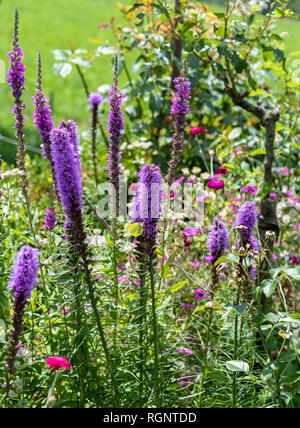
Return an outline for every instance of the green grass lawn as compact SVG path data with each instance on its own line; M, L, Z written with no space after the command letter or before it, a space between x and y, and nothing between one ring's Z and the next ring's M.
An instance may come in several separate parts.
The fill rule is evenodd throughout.
M113 42L114 38L110 28L98 29L100 23L109 23L112 16L116 16L116 22L120 22L121 14L117 9L114 1L100 0L23 0L19 2L20 20L20 42L25 55L24 61L27 67L26 76L26 84L27 90L24 97L24 101L28 104L26 126L28 130L27 137L27 144L35 144L36 136L33 130L31 114L32 108L32 96L34 92L36 75L36 60L37 52L41 51L43 66L43 85L46 95L54 99L54 115L56 124L60 119L86 120L88 116L88 111L85 95L79 78L75 69L65 80L60 76L54 76L53 67L54 60L51 51L55 49L69 49L71 42L74 48L88 49L94 49L98 46L90 40L102 37L104 42L108 40ZM0 33L1 59L7 63L7 53L11 47L14 13L14 1L1 1L0 6ZM110 84L112 75L111 62L111 56L105 56L96 60L91 72L85 74L91 91L96 90L98 86L105 83ZM13 137L15 132L12 128L14 120L10 110L12 106L12 98L8 93L10 88L7 83L1 83L0 88L1 109L0 114L0 134ZM7 144L0 141L0 153L7 155L8 151L12 152L10 158L14 156L15 149ZM121 0L122 5L130 4L130 0Z
M28 105L26 126L27 132L27 144L38 144L37 136L32 124L32 96L34 92L36 73L36 61L37 51L41 52L43 64L43 85L46 95L53 100L55 124L61 119L73 119L80 123L85 123L89 114L85 96L79 77L74 69L71 75L65 79L54 75L53 70L54 59L51 51L55 49L68 49L71 43L75 49L95 49L97 45L92 43L92 39L102 38L102 42L115 40L110 28L102 29L97 28L102 23L109 23L112 16L116 16L116 23L121 22L122 14L118 11L114 0L23 0L19 2L20 16L20 42L25 55L25 63L27 67L26 76L27 80L26 85L28 89L25 94L24 99ZM8 1L0 1L0 33L1 59L7 63L7 53L11 47L13 26L14 2ZM111 56L102 56L94 63L92 71L87 70L86 77L91 91L95 91L100 84L110 84L112 76ZM15 136L12 127L14 120L10 110L12 106L12 99L9 93L9 85L3 82L0 86L1 109L0 114L0 134L11 137ZM286 53L292 52L296 47L300 32L299 22L283 20L279 22L279 32L287 32L286 41ZM14 147L0 141L0 152L7 158L13 159L15 155ZM119 0L124 5L130 4L132 0ZM213 6L214 11L223 11L221 6Z

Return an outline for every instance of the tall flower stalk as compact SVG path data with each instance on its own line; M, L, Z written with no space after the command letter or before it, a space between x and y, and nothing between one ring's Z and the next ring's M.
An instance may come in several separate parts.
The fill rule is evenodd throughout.
M119 214L119 199L120 177L121 168L120 165L121 156L122 154L119 149L122 136L122 132L124 129L124 119L120 108L122 99L126 96L120 92L118 86L118 58L116 54L114 64L114 83L110 91L109 96L110 109L108 119L108 129L110 141L109 148L109 153L107 169L109 170L109 182L112 187L115 200L115 213L117 217Z
M8 394L12 386L12 381L16 370L15 365L21 336L23 329L23 321L26 304L37 281L37 275L39 268L38 256L39 250L28 246L23 246L17 254L11 275L9 286L14 292L14 311L12 321L12 328L10 332L10 343L7 349L6 363L5 367L6 371L5 377L6 381L4 388L7 394Z
M51 134L51 152L53 157L60 200L67 216L65 227L69 242L72 261L76 267L78 265L82 268L89 292L90 299L98 330L108 366L110 372L115 395L116 403L119 402L114 370L111 360L99 311L98 312L94 291L94 281L91 275L91 270L82 213L82 193L81 170L79 151L79 144L76 129L76 124L72 121L64 122L62 121L57 129L54 129ZM79 330L81 326L81 319L82 303L79 296L80 292L80 285L76 285L76 298L78 323ZM82 349L84 355L85 349Z
M238 241L239 253L239 261L236 272L237 284L237 294L235 303L236 307L240 304L242 291L244 291L245 297L248 302L251 302L252 290L251 281L249 281L249 274L252 281L256 279L257 270L252 264L248 270L244 266L243 262L246 256L247 255L251 255L255 258L258 254L260 250L259 245L252 233L257 222L258 216L255 202L246 201L240 208L237 215L235 226L241 228L240 235L240 240ZM238 336L242 337L243 327L243 319L241 320L241 324L239 328L239 320L237 315L235 315L234 330L234 337L233 360L238 359L239 345L240 341ZM237 385L238 375L235 371L233 374L232 391L232 408L236 408L237 402Z
M51 142L50 138L51 132L54 127L54 123L52 117L52 112L48 100L45 96L42 87L42 77L41 56L39 52L38 56L37 75L36 89L35 94L32 98L35 106L34 112L32 113L34 118L34 124L38 130L39 135L41 136L42 146L41 146L44 158L49 161L52 177L56 189L57 191L57 186L54 167L54 164L51 152Z
M214 218L214 223L210 229L207 242L207 248L210 253L212 267L211 270L211 279L212 277L211 286L212 291L211 294L212 301L213 301L215 293L219 279L217 269L214 263L226 252L229 242L229 235L225 224L218 219ZM203 362L200 381L199 399L198 402L200 408L203 404L203 400L204 384L206 375L207 367L207 359L208 355L209 345L211 334L211 327L213 315L213 308L209 308L209 312L208 319L206 327Z
M26 150L25 140L24 123L25 115L23 115L23 110L28 106L23 103L22 96L24 90L26 89L24 85L25 81L25 77L24 75L26 68L22 61L24 55L19 43L18 29L19 25L19 14L17 6L15 9L15 16L13 40L13 46L12 51L8 53L10 67L8 70L8 76L7 81L12 90L10 93L13 97L14 101L14 106L11 111L15 116L15 123L14 128L17 130L15 134L18 141L17 163L21 173L21 188L22 194L25 200L25 205L31 230L35 235L32 223L32 219L30 211L30 200L28 192L28 179L25 160Z
M138 264L138 272L140 280L140 308L139 321L140 327L139 331L140 353L140 364L139 387L140 396L142 397L144 388L144 359L145 355L143 342L144 340L144 326L146 313L147 295L147 269L150 277L152 317L152 324L154 339L154 380L156 405L160 406L159 379L158 342L155 289L154 272L154 263L156 256L155 252L156 246L156 238L158 230L158 223L161 211L161 187L162 179L159 167L154 164L143 166L138 174L139 180L138 191L134 194L132 219L134 223L140 223L143 228L143 232L136 240L136 252Z
M92 148L92 155L94 174L95 182L97 186L99 182L98 178L97 165L97 149L96 144L97 134L98 112L99 106L102 102L103 101L103 97L98 93L90 93L88 97L89 102L91 106L91 126Z
M175 86L175 94L173 99L171 99L172 106L171 107L171 113L173 117L173 123L174 129L172 149L171 156L169 163L169 168L168 173L166 179L169 186L176 180L177 176L178 165L180 161L179 153L183 150L184 144L184 138L186 121L186 117L190 112L188 101L190 97L190 90L191 84L187 77L187 68L185 62L184 68L183 75L175 78L174 80Z
M119 71L118 62L118 57L116 54L114 61L114 82L109 94L109 98L110 108L108 118L108 129L110 142L109 147L109 153L107 167L109 174L109 181L111 188L111 195L112 227L112 248L114 288L115 310L114 346L116 343L116 339L118 324L118 315L119 293L118 279L117 252L117 218L120 212L120 199L119 195L120 187L120 177L121 169L120 162L122 153L121 153L119 148L124 128L124 120L121 109L122 98L126 96L120 92L118 86L118 75Z

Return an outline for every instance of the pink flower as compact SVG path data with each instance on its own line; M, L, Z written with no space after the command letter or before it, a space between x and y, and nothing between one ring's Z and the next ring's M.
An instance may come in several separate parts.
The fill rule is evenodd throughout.
M297 256L292 256L291 259L291 261L293 264L300 265L300 258L296 257Z
M181 177L177 180L171 184L172 187L177 186L179 183L180 185L183 180L184 182L185 177L183 176Z
M208 263L213 263L211 262L215 259L214 258L213 256L205 256L205 262Z
M196 267L203 265L203 262L197 262L189 261L188 264L189 265Z
M278 257L275 252L274 254L273 252L272 256L275 261L276 259L277 261Z
M221 181L216 180L212 180L214 181L209 181L208 183L208 187L215 190L219 190L224 188L224 181L220 180Z
M64 357L53 356L46 359L45 362L47 364L54 370L58 370L61 368L65 368L66 370L70 370L71 366L70 362Z
M128 284L130 283L130 275L123 275L118 277L118 282L121 283L123 281Z
M177 351L183 355L188 354L192 355L193 353L193 351L189 349L184 347L185 348L176 348Z
M194 290L196 294L195 295L195 299L199 301L209 298L210 294L209 292L203 289L199 288Z
M201 231L198 229L189 228L187 229L186 229L182 232L185 239L189 237L190 236L197 236Z
M132 192L136 192L139 188L139 183L133 183L130 185L130 189Z
M228 174L228 170L223 166L219 166L221 167L218 167L216 171L218 175L219 174L224 175Z
M202 133L205 132L205 128L204 128L200 126L199 127L191 128L189 132L191 136L192 135L197 135Z
M280 195L276 193L270 193L269 195L270 199L273 199L280 198Z
M241 188L241 192L244 193L249 193L253 195L256 195L258 191L258 188L256 186L249 184L248 184L246 188L244 187Z

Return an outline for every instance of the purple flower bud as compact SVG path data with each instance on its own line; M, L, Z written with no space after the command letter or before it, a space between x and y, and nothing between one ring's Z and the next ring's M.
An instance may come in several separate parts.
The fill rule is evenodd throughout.
M88 100L91 105L96 105L98 106L101 102L102 104L103 99L102 95L100 93L94 92L95 93L90 93L88 97Z
M45 97L42 89L38 89L35 94L32 98L34 102L35 108L34 112L32 113L34 118L34 123L38 130L39 135L41 136L42 143L42 149L44 158L50 161L51 159L50 137L51 131L54 127L54 123L52 119L52 112L48 102L48 99Z

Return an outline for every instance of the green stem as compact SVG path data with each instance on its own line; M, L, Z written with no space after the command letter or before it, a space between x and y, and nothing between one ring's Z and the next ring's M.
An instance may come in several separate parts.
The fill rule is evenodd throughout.
M150 254L150 281L151 291L152 313L152 323L154 339L154 386L155 398L157 407L160 407L159 377L159 373L158 350L158 340L157 323L156 308L155 287L154 278L153 263L153 259Z
M209 316L206 330L206 334L204 348L203 365L201 375L200 386L199 391L198 408L202 408L203 404L203 400L202 400L204 385L206 374L207 364L207 360L209 344L211 330L211 326L213 314L213 309L209 309ZM213 299L213 293L212 295L212 301Z
M235 315L234 332L234 348L233 359L236 360L238 352L239 343L238 336L238 317L239 316ZM232 408L236 408L237 387L237 374L235 371L233 375L232 396ZM241 284L239 281L238 286L236 305L239 305L240 301L241 288Z

